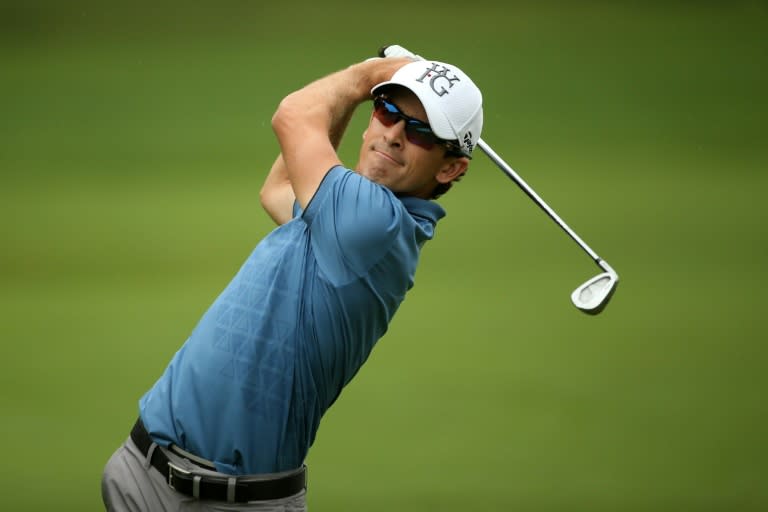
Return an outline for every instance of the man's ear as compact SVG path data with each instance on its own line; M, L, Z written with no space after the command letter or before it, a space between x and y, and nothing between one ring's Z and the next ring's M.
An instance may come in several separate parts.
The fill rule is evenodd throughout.
M446 164L437 174L435 178L439 183L449 183L462 176L467 171L469 164L469 159L465 157L458 157L460 158L450 159Z

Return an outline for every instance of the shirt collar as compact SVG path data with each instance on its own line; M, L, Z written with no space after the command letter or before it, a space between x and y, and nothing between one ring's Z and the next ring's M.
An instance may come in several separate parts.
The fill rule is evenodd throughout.
M435 224L446 215L445 210L436 202L415 197L398 197L411 215L423 218Z

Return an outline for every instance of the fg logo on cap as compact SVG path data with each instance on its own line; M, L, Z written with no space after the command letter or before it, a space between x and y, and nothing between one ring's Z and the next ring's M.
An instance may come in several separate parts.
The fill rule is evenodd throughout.
M450 71L447 67L438 65L437 63L432 63L431 67L427 68L423 75L415 81L423 84L424 78L431 77L429 84L432 89L439 97L449 93L448 89L449 89L453 87L455 82L461 81L460 79L454 75L449 76ZM445 86L446 81L448 90ZM441 79L441 83L437 81Z

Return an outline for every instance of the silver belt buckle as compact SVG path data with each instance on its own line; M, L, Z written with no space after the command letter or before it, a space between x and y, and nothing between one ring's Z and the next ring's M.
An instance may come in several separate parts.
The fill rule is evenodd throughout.
M169 472L168 473L168 484L171 489L176 490L173 484L173 479L174 471L184 475L192 475L191 471L186 470L176 465L172 461L168 461Z

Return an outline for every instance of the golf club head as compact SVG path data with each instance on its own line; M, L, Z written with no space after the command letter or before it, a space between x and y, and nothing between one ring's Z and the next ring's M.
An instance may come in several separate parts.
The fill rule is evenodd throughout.
M618 276L615 272L607 271L592 278L577 288L571 295L571 300L576 307L587 314L595 315L601 312L607 304L615 291L618 283Z

